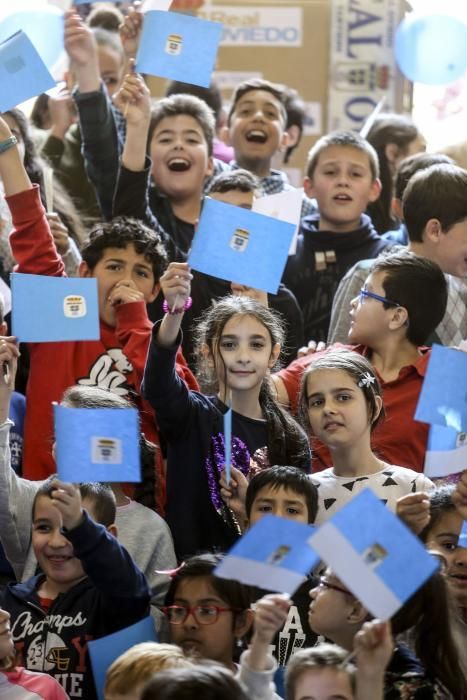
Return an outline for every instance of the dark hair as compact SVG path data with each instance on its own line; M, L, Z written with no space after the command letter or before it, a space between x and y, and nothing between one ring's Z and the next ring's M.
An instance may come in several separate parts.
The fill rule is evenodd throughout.
M255 589L251 587L230 579L225 579L213 575L214 570L221 562L223 558L223 554L207 553L192 556L187 559L172 577L170 583L165 599L165 606L173 605L178 587L181 581L191 578L208 578L211 586L215 590L219 597L231 607L240 613L249 609L253 601L256 600Z
M108 6L104 7L94 7L90 12L86 19L86 24L91 28L96 28L98 27L107 31L117 33L119 30L121 24L124 20L124 16L120 10L114 6Z
M19 108L9 110L4 113L16 121L25 150L24 159L24 166L32 183L39 185L42 204L46 205L45 191L43 175L44 169L47 165L47 160L38 155L35 144L32 138L28 119ZM53 183L53 189L54 211L58 213L68 229L69 234L75 241L80 249L86 234L81 217L75 206L71 197L54 174Z
M356 676L356 668L348 659L348 652L337 645L323 642L314 647L300 649L292 655L286 669L285 678L285 688L287 700L295 700L295 690L297 682L304 673L311 670L331 668L337 671L341 671L348 674L352 689L355 690Z
M428 676L434 681L440 681L454 698L467 698L467 681L462 671L458 649L451 632L451 621L454 611L444 574L438 571L407 601L391 619L392 630L395 637L408 630L412 631L415 642L415 652L422 663Z
M395 144L403 154L407 152L410 143L420 135L418 129L410 118L402 115L389 113L380 115L376 118L367 136L368 142L374 147L379 161L380 177L382 188L380 196L375 202L369 203L367 210L377 231L383 233L396 227L398 222L392 217L391 212L393 189L393 174L386 153L386 145Z
M127 399L101 387L92 386L74 385L66 390L62 397L62 405L78 408L108 408L117 409L133 407L132 403ZM139 443L142 479L139 484L135 484L134 499L138 502L150 508L155 508L156 476L155 464L157 448L155 444L151 442L140 431L140 439Z
M138 255L143 255L146 261L151 264L156 284L167 267L167 254L161 240L160 235L146 226L139 220L123 216L113 218L110 222L102 222L95 225L89 233L89 238L82 250L82 258L92 272L102 258L106 249L111 248L125 249L131 244Z
M48 125L50 119L49 104L49 97L46 93L42 93L36 98L30 114L30 121L32 125L38 129L44 130L50 127Z
M153 107L151 113L151 119L148 132L147 147L148 153L154 132L161 121L166 118L184 115L191 117L198 123L202 130L208 149L208 155L211 156L213 151L213 142L215 134L215 121L213 113L209 106L201 99L193 95L183 94L175 94L157 101Z
M288 163L294 150L299 146L302 136L306 113L305 103L295 89L285 86L284 89L284 101L287 118L285 130L287 130L291 127L294 126L298 127L299 132L299 136L295 144L286 148L284 155L284 164Z
M394 183L394 197L402 201L404 192L409 181L415 173L427 169L433 165L444 164L454 164L453 159L444 154L432 153L423 153L425 152L411 155L403 159L398 167Z
M235 190L240 191L245 193L258 191L260 187L259 181L254 174L249 171L242 169L237 169L230 171L225 171L218 174L210 183L206 194L221 193L225 193Z
M108 527L115 523L116 511L116 502L114 494L111 488L108 484L95 482L84 482L76 485L79 489L82 499L89 501L92 507L92 514L90 514L94 521ZM55 488L52 483L58 476L52 475L44 482L39 487L35 495L32 508L32 518L34 519L36 504L39 497L45 496L50 497L52 492Z
M425 170L418 172L410 179L403 196L403 214L410 241L415 242L422 242L424 232L427 222L431 219L438 219L443 233L447 233L451 227L467 218L467 171L455 165L433 165Z
M363 393L368 407L369 415L369 422L372 432L385 416L384 404L378 414L377 397L382 398L382 391L380 383L372 365L365 357L356 352L344 349L331 349L310 363L302 378L299 400L299 413L302 423L306 428L308 432L311 428L308 415L307 379L312 373L321 370L337 370L346 372L360 389ZM361 386L359 384L365 375L371 377L373 381L368 381Z
M419 256L406 250L389 254L376 259L371 268L370 273L384 273L384 278L382 284L386 297L396 302L406 309L408 313L407 338L412 344L418 346L424 343L442 320L445 314L448 296L448 289L446 279L439 265L424 257ZM391 304L382 303L385 309L391 308Z
M285 335L283 322L277 313L255 300L248 297L227 296L214 303L199 321L195 330L195 345L198 362L199 380L205 384L206 390L217 391L218 380L215 374L223 368L215 364L213 368L209 363L208 358L202 350L205 345L215 362L219 359L225 371L219 348L219 343L225 326L229 320L236 316L250 316L259 322L268 331L273 348L276 344L283 345ZM259 402L267 422L268 440L268 456L271 464L285 465L289 464L309 470L310 456L307 438L298 424L277 402L270 378L266 376L262 383L259 398Z
M445 513L456 511L456 507L452 498L455 488L455 484L448 484L439 487L429 492L430 508L430 522L422 531L419 535L420 539L425 543L427 542L430 536L432 529L436 526L438 522Z
M124 53L122 44L118 33L114 31L103 28L102 25L95 25L92 30L97 46L101 48L107 48L118 54L123 62L124 58Z
M165 94L166 98L178 94L185 94L195 96L207 104L214 114L216 127L218 128L222 109L222 97L218 86L213 80L208 88L178 81L171 81L168 85Z
M300 495L304 497L307 505L308 517L308 522L313 523L316 517L318 505L318 500L317 489L306 473L302 470L298 468L289 466L274 466L256 473L249 482L246 493L245 502L246 517L250 518L251 510L258 494L265 486L271 486L275 491L282 487L287 490Z
M283 86L271 82L263 79L256 78L244 81L237 86L232 96L231 106L228 115L227 124L230 125L231 119L235 111L237 103L241 100L246 93L253 91L265 91L270 93L280 104L280 113L282 118L284 129L287 121L287 115L285 103L285 96Z
M309 179L312 180L320 155L327 149L333 146L354 148L364 153L368 156L369 165L373 182L379 177L379 167L377 154L373 147L362 137L358 133L351 131L334 131L322 137L313 145L308 154L306 169L306 174Z
M199 661L196 666L189 668L175 668L157 672L142 691L141 700L249 700L242 686L228 669L211 661L205 662Z

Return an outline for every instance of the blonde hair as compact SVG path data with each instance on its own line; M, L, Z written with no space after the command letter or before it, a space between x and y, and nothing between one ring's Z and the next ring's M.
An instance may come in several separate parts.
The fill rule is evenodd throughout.
M176 645L152 642L143 642L132 647L122 654L112 663L107 672L104 694L124 694L134 690L135 686L144 684L157 672L171 668L177 668L192 667L194 663L184 656L183 651Z

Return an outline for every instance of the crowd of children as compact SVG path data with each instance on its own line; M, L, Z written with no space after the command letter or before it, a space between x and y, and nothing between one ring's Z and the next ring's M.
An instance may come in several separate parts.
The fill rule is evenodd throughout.
M227 108L214 81L208 89L173 81L162 99L154 99L134 64L144 20L137 2L123 14L114 5L94 9L86 20L72 8L64 15L64 44L68 60L63 89L38 97L30 118L16 107L0 115L0 277L5 301L0 297L0 698L53 699L159 700L218 699L467 700L467 468L445 485L423 474L429 427L414 418L434 342L457 347L467 336L467 172L443 154L425 154L425 140L408 116L379 114L365 138L353 130L333 132L320 137L308 153L295 251L290 253L276 294L191 269L187 261L197 225L208 197L250 211L259 197L293 190L283 169L301 138L306 108L294 89L257 78L239 83ZM318 565L290 595L216 576L216 569L231 546L269 514L306 526L322 526L365 488L371 489L439 562L438 569L389 620L378 620L330 567ZM70 409L137 409L141 483L64 482L56 474L53 404ZM20 344L9 331L11 271L30 275L96 279L100 339ZM89 644L148 618L160 639L129 646L107 669L105 687L99 688ZM229 448L225 421L230 415Z

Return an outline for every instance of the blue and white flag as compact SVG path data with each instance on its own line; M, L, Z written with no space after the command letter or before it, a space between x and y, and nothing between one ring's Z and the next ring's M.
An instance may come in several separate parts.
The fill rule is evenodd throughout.
M138 411L133 408L72 408L54 404L55 437L56 441L55 453L58 473L61 480L68 482L140 482L141 478L139 441L140 437Z
M209 275L275 294L278 288L287 261L289 248L295 231L295 225L282 221L213 199L206 198L188 259L189 265L194 269Z
M319 563L319 558L307 542L315 529L308 525L272 515L266 515L247 531L225 556L214 572L216 576L235 580L245 584L254 585L269 590L291 594L303 583L308 573Z
M15 107L19 104L46 91L55 86L55 81L32 42L24 31L18 31L0 43L0 112L4 112Z
M97 280L93 278L74 278L14 273L11 276L12 302L12 333L22 342L56 342L86 340L96 340L100 338L97 286Z
M349 589L374 616L384 620L390 618L438 568L439 562L427 552L420 540L390 511L370 489L364 489L317 530L309 539L309 544Z
M429 477L443 477L460 472L467 469L467 432L459 432L453 428L433 424L430 426L424 465L424 473Z
M467 549L467 521L464 521L463 524L461 531L459 535L458 546Z
M204 20L189 15L158 10L150 10L144 14L143 28L136 60L136 68L138 72L189 83L209 88L215 63L223 26L221 23Z

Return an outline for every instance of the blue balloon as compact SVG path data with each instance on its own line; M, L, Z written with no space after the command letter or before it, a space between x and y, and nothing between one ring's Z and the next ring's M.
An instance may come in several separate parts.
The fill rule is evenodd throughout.
M63 11L53 6L49 6L39 10L25 10L16 12L5 17L0 23L0 43L19 30L23 30L31 41L49 70L54 66L64 49L64 42L63 38L64 28Z
M398 26L395 36L395 56L401 72L411 81L432 85L441 85L451 83L463 75L467 67L467 24L451 16L430 14L422 16L412 12Z

